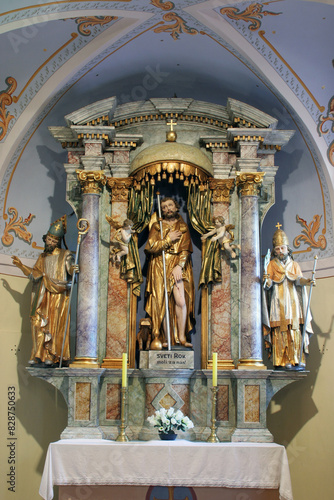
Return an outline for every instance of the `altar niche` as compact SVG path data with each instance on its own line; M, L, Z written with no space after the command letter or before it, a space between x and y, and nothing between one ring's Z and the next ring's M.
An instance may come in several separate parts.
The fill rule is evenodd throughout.
M89 220L100 242L99 248L84 247L79 259L92 265L83 266L79 274L78 319L80 326L76 333L76 352L70 369L44 370L30 369L30 373L48 380L62 391L69 406L69 421L62 437L98 436L114 440L118 435L121 416L120 379L123 352L128 354L128 410L126 415L127 433L130 439L153 439L157 431L148 426L147 417L161 407L179 409L193 420L195 428L183 436L187 439L206 440L210 433L212 372L212 354L218 353L217 435L222 441L272 441L273 437L266 427L266 406L277 390L305 375L273 372L264 365L262 355L260 240L260 224L274 200L275 153L288 142L294 131L276 131L277 120L243 103L228 98L226 107L185 99L157 99L117 106L114 97L88 106L66 116L67 127L50 127L50 132L68 151L67 176L67 198L77 215ZM190 229L193 248L192 260L196 291L195 314L196 323L191 336L192 350L170 352L186 352L186 365L159 363L150 350L139 352L136 340L140 321L146 318L144 302L146 272L144 251L151 215L155 207L157 189L165 196L171 195L180 202L182 216ZM115 233L126 219L131 219L134 231L120 260L110 260L110 242L115 242ZM93 301L96 314L87 316L84 305ZM91 285L89 290L80 286L80 280ZM217 235L225 225L224 237Z

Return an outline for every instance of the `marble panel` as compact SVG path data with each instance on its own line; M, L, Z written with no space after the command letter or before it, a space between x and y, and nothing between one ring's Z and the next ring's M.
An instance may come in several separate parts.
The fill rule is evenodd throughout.
M231 296L230 273L230 261L222 252L222 282L214 285L212 289L211 302L211 352L218 352L218 359L227 360L231 359ZM214 203L213 214L215 216L223 216L227 223L229 216L228 209L229 205L228 203Z
M202 412L204 408L208 408L208 403L207 399L208 395L207 382L206 378L200 377L193 378L191 382L190 400L191 418L195 426L205 426L207 422L207 417L206 412Z
M68 151L68 163L70 164L74 164L80 166L80 159L82 155L82 153L79 153L75 151Z
M217 402L217 412L216 416L217 420L222 421L228 421L229 419L229 386L227 385L218 385Z
M244 421L248 423L255 423L260 422L260 385L244 385L244 403L245 407L244 412Z
M275 154L273 153L270 153L266 154L258 154L258 158L260 158L260 165L261 167L274 166L275 164Z
M122 354L127 351L127 283L120 278L120 271L118 267L111 265L109 269L109 287L108 292L107 315L108 318L107 325L106 358L111 358L115 359L122 358Z
M88 382L76 382L75 387L75 420L83 420L87 421L90 420L90 412L91 390L91 384Z
M152 415L155 411L155 409L152 403L155 398L160 391L164 388L165 384L161 383L154 383L148 384L147 382L146 387L146 399L145 404L146 412L146 416L148 416Z
M214 150L213 155L213 166L220 164L227 164L229 159L228 157L228 153L226 152L215 152Z
M105 418L108 420L119 420L121 417L121 384L116 384L106 383L106 413Z
M125 164L129 163L129 151L125 151L117 150L119 151L114 151L114 154L113 163L121 164Z
M257 156L257 151L258 147L257 144L241 144L240 147L240 158L256 158Z
M189 385L183 384L172 384L172 388L179 396L182 400L183 401L183 405L179 408L184 414L185 415L189 416L190 402Z
M88 156L101 156L102 152L102 141L100 142L91 142L93 143L87 142L85 144L85 155Z
M228 161L227 163L232 165L236 165L237 159L237 155L233 153L229 153L228 156Z

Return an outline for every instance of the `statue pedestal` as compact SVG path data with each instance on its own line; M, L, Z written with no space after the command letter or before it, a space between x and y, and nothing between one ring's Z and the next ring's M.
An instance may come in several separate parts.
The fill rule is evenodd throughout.
M177 369L194 369L194 351L190 350L173 350L169 351L165 350L159 351L154 351L140 351L140 369L157 369L161 370L166 369L170 370Z

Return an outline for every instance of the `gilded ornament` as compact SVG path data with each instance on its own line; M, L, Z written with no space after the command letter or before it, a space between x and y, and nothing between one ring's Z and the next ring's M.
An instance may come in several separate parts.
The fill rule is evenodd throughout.
M31 221L35 216L31 214L25 219L21 217L18 218L18 211L13 207L8 208L8 214L12 217L10 221L5 223L4 233L2 237L2 242L5 246L9 246L13 243L14 239L13 235L9 234L9 230L10 231L14 232L16 236L30 244L32 236L32 233L28 232L26 227ZM4 219L9 218L5 213Z
M115 16L93 16L89 17L84 17L78 18L74 21L78 24L78 33L84 36L88 36L91 34L91 30L87 28L90 26L92 27L97 25L100 26L107 24L113 20L117 20L119 18Z
M102 188L106 183L106 178L105 174L101 171L94 171L76 170L77 175L79 180L81 184L82 192L85 194L101 194Z
M326 248L327 244L324 234L319 235L317 242L316 239L316 234L319 230L320 227L321 215L315 215L312 220L310 224L306 224L308 222L301 218L297 214L296 219L304 228L301 233L303 233L294 238L293 244L296 248L300 247L302 241L310 247L317 248L324 250ZM323 233L325 233L325 229L323 229Z
M128 201L129 191L133 183L133 179L131 178L110 178L107 183L108 185L111 189L112 190L111 197L112 202L117 201L123 201L127 202Z
M154 6L166 11L171 10L175 7L175 4L173 2L169 1L164 2L163 0L151 0L150 4L151 3Z
M8 127L11 120L15 117L8 112L5 107L11 105L13 101L12 94L15 90L17 86L17 81L12 77L6 77L7 90L0 91L0 141L4 138L8 130Z
M180 33L184 33L192 35L195 35L199 32L195 29L187 26L186 21L179 16L173 12L169 12L162 17L165 22L174 22L174 24L164 25L154 29L154 33L170 32L170 34L174 40L178 40Z
M212 201L218 203L216 202L221 202L230 203L230 192L234 189L235 183L235 179L221 179L209 178L209 186L212 191Z
M241 173L237 173L236 184L239 189L240 194L243 196L257 196L259 193L259 188L261 187L263 180L264 175L265 177L265 172L245 172Z
M327 116L325 117L322 115L319 117L318 130L319 135L324 135L328 134L329 131L334 132L334 98L333 96L329 102ZM327 152L330 163L334 166L334 140L330 145ZM326 124L328 125L328 129L326 131L324 128L325 123Z
M252 3L244 11L240 11L238 8L232 7L222 8L220 11L221 14L226 16L231 19L239 21L243 21L251 23L249 26L250 30L254 31L258 30L261 26L261 21L263 17L268 15L277 16L283 13L278 13L266 11L263 11L263 5L259 3Z

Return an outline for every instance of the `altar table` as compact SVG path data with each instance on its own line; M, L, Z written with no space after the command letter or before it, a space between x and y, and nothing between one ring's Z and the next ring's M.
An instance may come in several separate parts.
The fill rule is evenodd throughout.
M46 500L53 499L53 485L111 485L164 486L246 488L269 489L279 489L280 500L293 500L289 468L286 451L283 446L272 443L217 443L191 442L179 439L175 441L147 441L122 443L104 440L84 439L68 439L49 444L39 494Z

